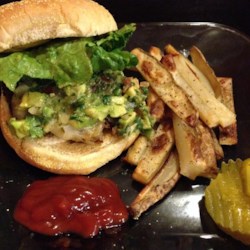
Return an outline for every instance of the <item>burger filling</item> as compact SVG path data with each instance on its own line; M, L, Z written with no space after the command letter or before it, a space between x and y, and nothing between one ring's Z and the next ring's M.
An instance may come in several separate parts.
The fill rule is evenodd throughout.
M9 121L9 125L18 138L28 137L39 138L51 133L66 140L85 142L93 142L101 139L107 129L118 135L125 136L137 131L147 135L151 133L154 121L150 115L146 102L148 87L146 83L141 83L135 78L126 77L123 72L127 68L134 67L137 63L136 57L123 49L136 27L131 24L107 35L93 38L83 38L58 40L39 47L2 56L0 60L0 78L10 90L14 92L11 103L13 116Z

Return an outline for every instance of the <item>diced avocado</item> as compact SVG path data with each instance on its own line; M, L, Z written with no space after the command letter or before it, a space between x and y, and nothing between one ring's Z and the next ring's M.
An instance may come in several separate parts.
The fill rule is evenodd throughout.
M94 107L89 108L85 109L85 113L90 117L97 119L95 120L103 121L107 116L109 112L109 106L101 105L100 106Z
M15 118L11 118L9 121L9 125L14 129L15 133L18 138L22 139L28 136L29 136L29 127L27 123L26 124L25 120L16 120Z
M143 129L145 130L153 128L152 127L152 125L149 117L148 116L144 116L144 118L142 119Z
M39 138L43 136L43 130L39 121L34 117L27 117L24 119L20 120L16 120L16 118L12 118L9 120L9 124L15 132L17 137L21 139L29 136L33 138Z
M128 97L133 97L137 95L137 89L139 89L134 86L132 86L126 91L126 95L130 96Z
M126 99L125 98L124 96L112 96L111 98L111 102L112 104L116 104L120 105L124 104Z
M126 107L123 105L112 105L110 108L110 109L109 113L112 118L116 118L121 117L121 116L126 114L127 112Z
M68 96L73 96L71 95L79 96L85 93L86 91L86 85L84 84L78 84L80 85L72 86L68 86L64 88L65 94Z
M135 120L136 118L136 112L132 111L134 112L130 112L122 116L120 120L119 119L120 124L124 125L125 126L132 124Z
M23 95L20 105L20 107L26 108L35 107L42 107L44 105L46 98L46 94L45 94L38 92L28 92Z

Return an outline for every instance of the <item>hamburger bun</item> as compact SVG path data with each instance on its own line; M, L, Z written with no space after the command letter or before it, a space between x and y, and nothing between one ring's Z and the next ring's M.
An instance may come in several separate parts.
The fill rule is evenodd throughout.
M49 172L59 174L82 174L86 175L93 172L110 161L116 158L134 142L138 135L136 132L127 137L122 137L116 136L110 133L105 134L102 141L92 144L76 143L78 142L66 141L51 135L48 135L40 139L34 139L30 138L20 139L15 136L9 129L8 122L11 116L10 108L6 97L1 93L0 104L0 124L3 135L7 142L15 151L20 158L32 165Z
M112 15L102 6L91 0L24 0L20 1L2 5L0 8L0 52L14 51L37 45L50 39L72 37L89 37L103 34L117 29L117 25Z
M36 46L50 40L58 38L79 37L90 37L104 34L108 32L117 30L117 25L112 15L102 6L91 0L24 0L0 6L0 52L8 52L17 51ZM138 134L137 132L126 137L121 137L112 133L104 133L102 140L89 144L64 140L53 135L47 135L40 139L35 139L29 138L19 139L10 129L8 122L11 116L10 100L5 97L2 90L0 101L0 126L4 137L20 158L32 165L49 172L60 174L89 174L110 161L116 158L134 142Z

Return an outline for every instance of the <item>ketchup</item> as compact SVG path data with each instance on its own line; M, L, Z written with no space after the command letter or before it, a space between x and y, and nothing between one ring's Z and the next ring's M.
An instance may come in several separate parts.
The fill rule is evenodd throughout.
M41 180L33 182L27 189L23 196L19 201L14 212L14 217L16 221L22 224L31 230L42 234L51 235L56 235L64 233L75 233L87 238L92 237L98 234L99 230L118 226L125 222L128 218L128 212L120 197L119 191L115 183L109 179L96 177L90 178L82 176L60 176L50 178L46 180Z

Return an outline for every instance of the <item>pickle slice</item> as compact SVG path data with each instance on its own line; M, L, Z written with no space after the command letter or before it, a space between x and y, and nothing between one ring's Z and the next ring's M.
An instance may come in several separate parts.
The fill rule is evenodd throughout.
M243 183L244 193L245 191L246 195L250 196L250 158L245 160L242 163L241 170L240 172Z
M231 160L227 163L222 163L221 170L215 179L211 180L211 182L205 191L205 205L209 214L218 226L224 231L236 239L241 241L245 244L250 245L250 198L245 191L244 187L248 178L241 178L244 173L242 170L243 161L239 159L235 161ZM250 185L250 182L247 184Z

